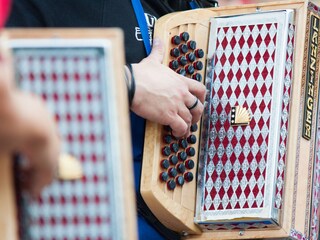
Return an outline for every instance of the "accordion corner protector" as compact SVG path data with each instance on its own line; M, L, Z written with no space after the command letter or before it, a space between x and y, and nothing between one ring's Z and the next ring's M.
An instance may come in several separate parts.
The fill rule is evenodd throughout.
M236 107L232 107L231 112L231 126L240 126L247 125L250 123L251 119L251 115L249 111L245 107L239 106L234 106Z

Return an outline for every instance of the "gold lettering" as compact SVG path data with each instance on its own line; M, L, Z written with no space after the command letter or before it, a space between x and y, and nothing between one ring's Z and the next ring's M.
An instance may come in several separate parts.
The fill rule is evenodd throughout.
M311 47L311 59L312 57L316 58L317 56L318 47L314 44L312 44Z
M311 126L307 124L305 126L305 136L310 137L311 135Z
M314 71L310 71L309 82L308 80L309 84L315 85L314 84Z
M310 69L314 70L315 72L316 59L311 57L310 60Z
M313 32L312 37L312 43L313 43L317 44L318 42L318 33L317 32Z
M313 98L312 97L308 97L307 102L307 108L312 111L313 107ZM312 112L311 112L306 115L310 115L309 114L311 115Z
M314 21L313 22L313 29L318 32L319 30L317 24L318 26L318 18L314 17L313 16Z
M307 111L306 114L306 124L310 124L311 126L312 120L312 111Z
M308 85L308 94L310 97L314 97L314 85L309 82Z

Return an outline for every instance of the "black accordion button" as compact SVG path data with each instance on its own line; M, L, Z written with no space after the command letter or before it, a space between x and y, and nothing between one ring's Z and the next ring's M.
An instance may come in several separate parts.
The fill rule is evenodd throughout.
M169 63L169 67L174 70L176 70L179 66L179 64L177 60L173 60Z
M198 129L198 125L196 124L192 124L190 128L191 133L192 132L196 132Z
M186 172L184 175L184 177L185 181L190 182L192 181L194 177L193 175L194 174L190 172Z
M175 177L176 177L178 173L176 168L172 167L173 168L169 168L168 171L169 176L174 178Z
M185 56L181 56L178 58L178 62L181 66L185 66L187 63L187 58Z
M181 186L185 184L184 183L185 181L183 176L178 176L176 179L176 181L177 185Z
M193 74L194 72L194 67L191 65L189 65L185 67L185 69L188 75L189 74Z
M178 163L178 157L174 155L171 155L169 158L170 164L175 165Z
M177 165L177 171L180 173L184 173L186 169L185 164L181 163Z
M181 68L176 71L176 72L181 75L184 76L186 75L186 73L185 69Z
M169 160L165 159L163 160L162 160L160 164L163 169L168 169L170 165L170 164Z
M184 54L188 52L188 46L186 44L183 44L179 45L179 48L180 52Z
M170 55L173 57L179 57L180 53L180 50L177 48L173 48L172 50L171 48Z
M203 63L200 61L195 62L193 63L193 67L197 70L202 70L203 68Z
M174 190L176 186L176 184L174 180L170 180L167 182L167 186L169 190Z
M192 40L190 40L187 44L188 48L194 50L196 49L196 42Z
M179 141L178 142L180 147L185 149L185 147L186 149L188 145L188 141L185 139L179 139Z
M202 75L200 73L196 73L194 74L193 74L191 78L200 82L202 81Z
M185 41L186 43L188 41L190 36L188 32L182 32L180 35L181 40Z
M176 35L172 37L171 42L172 44L179 45L181 42L181 38L178 36Z
M195 164L193 160L189 159L190 160L185 161L185 164L186 168L191 170L192 169L193 169Z
M173 139L172 135L165 135L163 138L163 142L167 144L170 144L171 143Z
M197 140L197 137L193 134L191 134L187 139L187 140L189 144L195 144Z
M194 156L195 154L195 148L191 147L190 147L186 149L186 152L188 156Z
M169 179L169 176L167 172L162 172L160 175L160 181L165 182Z
M194 53L191 52L186 55L186 56L188 60L188 61L193 62L195 61L196 57Z
M179 160L184 161L186 160L188 156L186 152L184 151L182 151L178 153L178 156Z
M201 49L197 49L196 51L195 49L195 54L197 58L203 58L204 56L204 51Z
M175 153L177 153L179 149L179 144L177 143L171 143L170 146L171 151Z
M165 146L164 148L163 146L162 153L164 156L169 156L171 154L171 150L169 146Z

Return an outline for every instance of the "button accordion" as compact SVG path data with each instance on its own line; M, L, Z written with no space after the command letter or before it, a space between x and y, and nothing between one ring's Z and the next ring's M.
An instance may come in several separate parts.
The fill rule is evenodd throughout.
M196 10L173 13L160 18L156 24L155 35L164 41L166 50L163 63L176 72L204 83L207 88L206 104L201 122L191 128L192 133L187 139L177 139L171 135L170 129L151 122L147 122L141 182L141 194L154 215L167 227L182 234L187 239L261 239L266 238L319 239L319 203L320 165L319 153L320 139L318 104L319 54L319 21L320 11L316 2L302 1L298 0Z
M123 80L124 53L123 48L123 33L117 29L14 29L8 30L9 44L12 50L17 85L23 90L42 96L56 120L59 128L63 145L61 150L74 158L62 158L59 167L65 166L59 173L63 179L57 180L45 189L39 199L32 201L21 191L17 191L18 201L19 225L20 239L26 240L57 239L105 239L133 239L137 238L136 227L133 174L129 125L128 107L125 84ZM82 172L74 168L76 164L71 164L76 158L81 164ZM19 177L19 172L15 172L15 176ZM16 239L12 237L5 239Z

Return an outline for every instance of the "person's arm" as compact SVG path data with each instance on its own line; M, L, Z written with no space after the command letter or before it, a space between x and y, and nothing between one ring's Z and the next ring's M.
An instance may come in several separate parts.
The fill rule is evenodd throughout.
M60 141L56 125L53 119L41 99L31 94L20 91L14 84L13 77L12 64L9 52L4 44L4 40L0 38L0 124L0 152L11 155L18 153L26 159L24 163L22 171L25 175L23 179L23 183L33 196L38 195L44 186L48 184L53 180L57 173L57 166L60 149Z
M206 89L204 85L192 79L183 76L176 73L169 68L161 64L163 57L164 51L162 42L156 38L153 43L153 48L150 55L137 64L132 64L136 88L132 103L131 110L140 116L145 118L151 121L170 126L172 130L173 135L179 137L188 136L191 124L198 122L204 109L203 103L204 104Z

